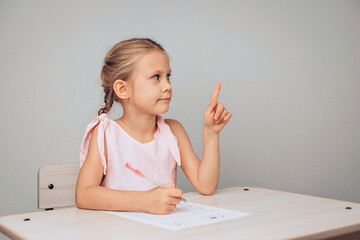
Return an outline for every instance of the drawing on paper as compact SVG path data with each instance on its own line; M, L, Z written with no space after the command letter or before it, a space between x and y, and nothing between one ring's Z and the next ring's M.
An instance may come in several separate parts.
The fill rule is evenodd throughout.
M138 212L115 212L103 211L106 213L126 218L140 222L164 228L170 230L176 230L209 224L222 221L243 217L250 215L250 213L248 213L220 208L195 203L187 202L182 202L176 206L178 207L169 215L158 215L146 213Z

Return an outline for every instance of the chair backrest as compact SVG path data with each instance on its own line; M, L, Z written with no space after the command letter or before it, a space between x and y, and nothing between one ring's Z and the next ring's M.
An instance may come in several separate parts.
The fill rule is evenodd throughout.
M52 209L56 207L66 207L75 205L75 191L76 183L80 167L79 163L68 163L66 164L61 164L45 165L40 168L38 174L38 208L47 210Z

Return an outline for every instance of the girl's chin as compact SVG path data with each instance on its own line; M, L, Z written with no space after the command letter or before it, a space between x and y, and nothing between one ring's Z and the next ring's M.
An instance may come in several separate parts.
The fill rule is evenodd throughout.
M157 110L159 111L155 111L158 112L156 114L158 115L167 113L169 111L169 107L165 108L164 108Z
M156 115L159 115L164 114L168 112L168 110L160 112Z

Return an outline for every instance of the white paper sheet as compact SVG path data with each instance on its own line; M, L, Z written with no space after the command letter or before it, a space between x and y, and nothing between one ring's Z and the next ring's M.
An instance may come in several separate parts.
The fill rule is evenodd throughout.
M176 230L209 224L232 219L243 217L250 215L250 213L243 212L231 210L204 205L195 203L187 202L182 202L176 206L178 207L170 214L166 215L160 215L138 212L119 212L103 211L106 213L126 218L140 222L175 231Z

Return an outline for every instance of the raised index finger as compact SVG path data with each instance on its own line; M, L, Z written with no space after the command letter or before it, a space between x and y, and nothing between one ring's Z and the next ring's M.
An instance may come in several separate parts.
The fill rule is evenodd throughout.
M221 84L219 81L216 85L216 86L210 101L210 105L213 105L217 103L219 94L221 88Z

